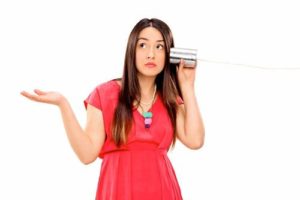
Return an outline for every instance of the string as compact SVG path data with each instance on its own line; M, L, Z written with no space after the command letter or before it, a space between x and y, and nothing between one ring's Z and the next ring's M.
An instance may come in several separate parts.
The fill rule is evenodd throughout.
M204 59L197 59L197 61L204 62L215 63L219 64L234 65L240 66L242 67L253 68L265 70L300 70L300 67L268 67L257 65L252 65L246 64L236 63L221 61L212 60Z

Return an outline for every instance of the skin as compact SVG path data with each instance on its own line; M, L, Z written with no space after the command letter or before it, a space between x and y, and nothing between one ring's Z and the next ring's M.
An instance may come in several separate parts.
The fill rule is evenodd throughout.
M102 111L88 104L87 109L87 119L85 128L81 127L66 97L58 92L51 91L49 92L35 89L33 94L22 90L21 95L33 101L55 105L59 108L61 114L68 139L74 151L82 163L87 164L91 163L96 160L103 145L105 140L105 135ZM195 80L195 68L186 67L183 59L178 66L177 73L183 97L184 104L180 105L177 114L177 125L176 130L177 138L186 146L191 149L198 149L203 146L204 138L204 127L196 99L194 86ZM138 78L141 89L141 102L149 102L152 98L154 91L154 82L155 78L163 69L165 61L164 44L162 35L158 30L152 27L148 27L141 31L136 49L136 64L138 72ZM150 68L144 65L150 61L155 63L156 67ZM150 106L144 108L144 110L148 110ZM142 112L139 107L138 112Z
M156 28L149 27L142 30L139 35L137 44L136 49L136 65L138 72L138 77L139 83L141 87L141 102L151 102L153 96L154 90L154 82L157 75L163 70L165 62L165 49L162 35ZM147 67L146 65L149 61L156 64L156 66L152 68ZM150 109L151 105L143 107L145 111ZM138 110L141 114L143 112L139 106Z

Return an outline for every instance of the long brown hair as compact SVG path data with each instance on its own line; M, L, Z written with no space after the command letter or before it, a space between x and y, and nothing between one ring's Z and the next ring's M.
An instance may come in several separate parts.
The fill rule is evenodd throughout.
M160 31L163 37L165 44L165 65L163 71L159 74L157 76L155 81L157 86L157 90L161 95L163 103L167 110L173 126L173 147L176 140L176 133L175 135L176 125L177 97L182 97L176 73L176 66L170 63L169 60L170 48L175 46L174 45L173 37L170 29L167 24L160 20L154 18L150 19L144 18L137 23L129 35L125 57L123 75L121 80L122 84L119 96L119 101L115 111L112 126L112 134L114 142L117 146L126 143L128 134L132 128L133 118L132 110L134 101L139 100L141 96L140 91L140 87L137 76L137 70L135 61L136 57L136 51L135 51L139 34L144 28L153 27Z

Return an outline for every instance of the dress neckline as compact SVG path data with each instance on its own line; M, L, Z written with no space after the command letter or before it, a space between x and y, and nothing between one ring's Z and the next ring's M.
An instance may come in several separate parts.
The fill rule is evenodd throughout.
M154 112L153 111L156 106L156 105L160 99L160 95L158 92L157 94L154 101L152 105L148 111L150 112ZM132 108L133 112L137 112L137 113L140 117L144 118L143 114L138 111L138 107L134 107ZM120 91L121 89L121 84L120 86L116 79L112 80L112 82L117 86Z

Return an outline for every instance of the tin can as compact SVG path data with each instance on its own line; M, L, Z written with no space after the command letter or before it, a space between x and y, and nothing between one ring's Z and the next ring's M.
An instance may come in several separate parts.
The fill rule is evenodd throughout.
M195 49L177 48L171 48L170 51L170 63L177 64L179 64L181 59L183 59L185 61L186 65L186 67L192 67L196 66L197 58L197 50Z

